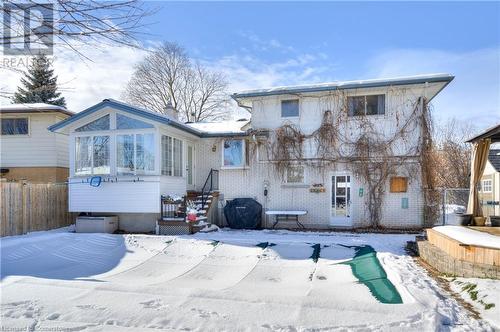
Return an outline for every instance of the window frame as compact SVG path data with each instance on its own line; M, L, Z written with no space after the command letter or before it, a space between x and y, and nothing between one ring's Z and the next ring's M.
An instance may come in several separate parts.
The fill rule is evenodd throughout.
M221 169L245 169L247 165L246 148L246 140L243 138L226 138L228 139L223 139L221 143ZM242 141L242 164L238 166L225 165L225 156L224 154L225 150L224 146L226 141L234 141L237 140Z
M154 175L156 172L156 147L157 141L154 132L136 132L134 129L129 132L117 132L114 137L115 137L115 164L114 162L115 170L115 174L118 176L126 176L149 175ZM118 174L118 136L133 136L133 159L134 169L131 173L133 174ZM153 135L153 170L139 169L137 167L138 163L137 162L138 159L137 138L138 135Z
M493 190L493 183L492 179L483 179L485 180L481 180L481 192L486 193L491 193ZM489 187L489 190L484 189L487 187ZM489 183L488 185L484 184L488 182Z
M301 102L300 98L290 98L286 99L281 99L280 102L280 118L283 119L296 119L300 118L301 108ZM283 116L283 102L290 102L292 101L297 101L298 110L297 115L291 116Z
M30 137L31 135L31 117L28 115L24 116L2 116L0 119L0 135L2 138L15 137ZM17 119L27 119L28 128L27 133L28 134L11 134L13 135L6 134L2 134L1 129L1 121L8 120L14 120Z
M102 133L97 133L90 135L78 135L74 137L73 144L73 150L74 155L72 168L73 176L77 177L96 176L109 176L113 174L113 169L112 146L112 141L113 139L111 133L106 134ZM95 137L101 137L103 136L109 136L108 144L109 148L108 146L109 173L94 173L94 147ZM78 138L90 138L91 147L90 160L90 174L77 174L77 146L76 142Z
M160 136L160 175L165 176L179 178L184 178L186 174L185 173L185 151L186 141L180 138L167 134L161 133ZM171 161L170 170L170 174L163 174L164 167L163 166L164 157L163 142L163 137L170 138L170 155ZM176 168L175 165L175 154L174 150L175 146L175 141L179 141L181 145L180 146L180 175L175 175Z
M306 185L306 169L305 165L301 165L297 164L298 165L290 165L290 166L286 168L283 181L284 185L289 186L302 186ZM302 181L300 182L289 182L288 176L288 172L290 168L302 168L303 172L302 177Z
M352 95L346 97L347 109L347 116L350 117L354 118L362 116L371 116L369 117L378 116L385 116L386 114L386 108L387 95L384 93L378 93L376 94ZM367 114L367 97L372 97L375 96L383 96L384 100L384 104L383 113L379 113L378 107L377 110L377 114ZM350 98L364 98L364 113L361 115L355 114L351 114L350 105ZM378 103L378 98L377 101Z
M92 161L92 174L76 174L76 167L77 158L76 147L76 139L79 137L92 137L92 144L94 136L110 136L110 170L109 174L96 174L94 175L123 177L142 176L157 176L161 175L161 161L161 157L158 153L161 149L161 140L157 138L163 134L158 130L157 124L151 122L146 119L114 109L103 113L100 112L84 121L79 121L70 129L70 133L72 144L70 156L70 177L86 177L93 176L93 158ZM134 172L129 174L118 174L118 146L117 137L122 135L132 135L134 143ZM137 173L136 150L136 135L144 135L149 134L153 135L153 170L140 170ZM127 117L151 124L152 128L124 129L117 129L116 116L119 113ZM75 130L106 115L110 115L110 129L105 130L85 131L77 131Z
M405 176L391 176L389 180L389 192L392 193L407 193L409 189L409 178ZM402 182L403 183L398 183L398 182Z

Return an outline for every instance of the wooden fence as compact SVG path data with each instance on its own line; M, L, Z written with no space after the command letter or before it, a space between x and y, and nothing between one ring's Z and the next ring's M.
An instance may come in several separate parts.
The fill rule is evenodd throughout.
M69 225L74 222L72 214L68 212L68 190L67 185L51 184L38 184L11 182L6 182L2 181L0 184L0 216L1 220L0 225L0 236L20 235L28 232L46 230L57 228Z

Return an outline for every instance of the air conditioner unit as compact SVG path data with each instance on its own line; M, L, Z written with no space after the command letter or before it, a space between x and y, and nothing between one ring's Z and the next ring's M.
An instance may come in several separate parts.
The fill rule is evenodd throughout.
M118 228L118 216L79 216L76 220L76 224L75 231L78 233L111 233L115 232Z

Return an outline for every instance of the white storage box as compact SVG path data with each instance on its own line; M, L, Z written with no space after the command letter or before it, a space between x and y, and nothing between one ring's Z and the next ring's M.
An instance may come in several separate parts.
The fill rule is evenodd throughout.
M111 233L115 232L118 228L118 216L81 216L77 217L75 231L78 233Z

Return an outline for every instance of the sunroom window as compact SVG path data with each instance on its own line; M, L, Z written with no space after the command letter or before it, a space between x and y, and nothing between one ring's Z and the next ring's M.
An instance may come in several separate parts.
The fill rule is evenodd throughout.
M243 167L245 163L245 157L244 153L245 151L245 147L244 140L240 139L233 139L229 140L224 140L223 145L223 167Z
M154 156L155 152L154 143L154 134L138 134L116 135L117 161L117 174L120 175L148 174L154 171Z
M137 129L152 128L155 127L151 124L123 115L117 112L116 117L116 128L119 129Z
M162 138L162 175L170 176L183 177L183 168L182 164L183 158L183 141L169 136L163 135Z
M84 137L75 137L75 175L110 174L110 136L84 136Z
M104 130L109 130L110 128L110 116L109 114L102 117L76 129L74 130L77 132L95 131Z

